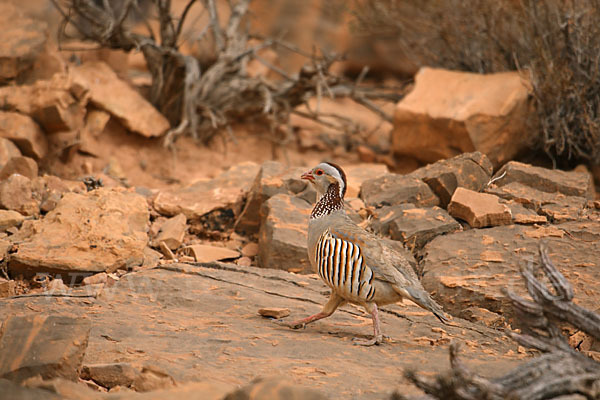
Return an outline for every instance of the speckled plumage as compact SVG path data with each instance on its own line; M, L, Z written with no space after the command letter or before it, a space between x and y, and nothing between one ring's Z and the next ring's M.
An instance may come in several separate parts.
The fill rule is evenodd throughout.
M308 253L311 264L322 279L332 290L330 298L320 313L292 323L292 327L297 328L332 314L337 307L348 302L361 305L373 316L374 339L363 343L369 345L381 343L382 339L378 316L378 306L397 302L404 298L408 298L431 312L443 322L448 320L441 308L424 289L407 260L384 240L358 226L346 215L343 204L346 185L346 176L339 166L329 163L322 163L301 176L309 181L317 188L318 200L309 219L308 236Z

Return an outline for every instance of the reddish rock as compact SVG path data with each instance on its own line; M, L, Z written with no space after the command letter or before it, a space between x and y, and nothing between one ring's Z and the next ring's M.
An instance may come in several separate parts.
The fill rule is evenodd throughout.
M127 363L108 363L104 364L93 364L83 365L81 372L81 378L87 380L91 380L103 387L109 389L119 386L128 387L132 385L138 373L138 371L131 365Z
M248 385L233 392L226 396L224 400L251 399L260 399L285 400L292 399L315 400L325 400L329 398L319 391L313 388L300 386L296 384L291 380L283 378L269 378L267 379L257 379Z
M23 215L18 212L11 210L0 210L0 231L4 231L9 228L14 227L20 227L25 218Z
M40 128L30 117L14 112L8 112L0 111L0 137L11 140L19 149L23 154L38 160L42 158L47 154L48 148L48 142L46 137Z
M142 368L141 372L137 374L131 386L136 392L147 392L170 388L176 386L175 381L168 373L154 366L147 365Z
M384 206L391 206L404 203L411 203L421 207L429 207L439 205L439 199L424 182L419 179L414 177L395 174L386 174L378 178L366 180L361 186L360 196L367 206L378 208Z
M414 89L398 103L394 116L394 129L392 133L392 148L396 155L415 157L424 162L434 162L440 159L453 157L461 153L476 151L486 154L494 166L498 167L529 147L536 131L529 126L529 118L533 111L529 97L529 90L519 72L507 72L485 75L472 73L449 71L424 67L416 75Z
M263 268L283 269L290 272L309 273L313 272L308 260L307 247L307 237L308 221L312 207L304 200L285 194L277 194L266 201L263 205L261 212L263 216L259 234L259 242L258 265Z
M10 159L14 157L18 157L22 155L20 151L16 145L11 141L0 136L0 168L2 168Z
M257 243L251 242L242 247L241 252L242 255L248 257L253 257L257 255L259 251L259 247Z
M183 250L183 254L190 256L197 262L208 262L239 258L240 254L238 252L227 248L209 245L197 244L186 246Z
M483 154L479 152L461 154L450 159L441 160L410 173L409 176L416 177L423 180L439 198L441 206L446 208L456 188L461 187L479 192L484 189L489 181L493 171L493 166L487 157Z
M64 180L55 176L49 175L45 175L32 180L34 196L35 198L41 201L40 209L44 213L51 211L55 208L62 197L66 192L85 193L86 191L84 182L78 181L74 181Z
M38 173L38 166L36 162L32 158L21 156L11 158L0 170L0 181L5 179L14 174L19 174L24 176L32 180L37 177Z
M558 193L567 196L571 196L582 197L589 200L594 199L594 191L593 177L587 172L574 170L570 171L553 170L534 166L515 161L511 161L506 164L495 174L495 178L499 178L493 182L498 188L516 182L539 191L547 193Z
M182 213L190 220L197 220L209 213L220 210L227 210L234 217L239 215L242 207L244 198L251 186L253 179L259 170L259 166L250 162L246 162L234 166L214 179L210 180L202 180L185 187L178 189L161 191L154 200L154 208L163 215L172 216Z
M46 42L47 34L47 26L46 22L26 17L22 11L8 2L0 3L0 25L2 28L0 31L0 81L4 81L16 79L25 71L31 67L38 54L42 51Z
M597 308L597 300L600 295L600 224L592 221L576 221L545 227L514 225L495 227L484 229L473 229L437 237L427 244L423 250L424 256L421 265L423 269L423 285L443 306L445 310L456 316L469 307L480 307L501 315L509 320L514 317L514 308L503 291L508 288L523 296L526 292L520 273L520 268L530 263L535 267L539 265L538 246L541 238L548 243L549 255L552 261L573 286L578 305L590 309Z
M290 310L287 308L281 308L272 307L268 308L262 308L258 310L259 315L266 317L268 317L278 319L286 317L290 315Z
M135 193L102 188L82 194L69 192L65 194L56 207L37 223L33 234L18 245L17 252L12 255L9 264L9 270L14 273L32 274L36 272L46 272L62 274L70 274L81 277L81 272L111 272L117 269L141 265L143 261L143 251L148 241L147 235L149 220L148 207L145 198Z
M168 219L161 225L160 230L155 240L156 243L164 242L171 250L177 250L181 245L188 227L186 218L184 214L180 214Z
M444 210L438 207L428 208L417 208L410 204L403 204L396 206L390 207L393 215L389 217L389 234L392 239L403 242L410 249L418 248L422 247L436 236L456 231L461 229L461 225L455 220ZM377 212L382 215L383 208Z
M290 194L301 196L309 201L316 201L316 192L307 182L300 179L301 174L306 171L306 168L289 168L278 162L272 161L268 161L263 163L255 178L249 191L245 205L239 217L235 223L235 228L236 232L242 232L248 234L253 234L258 232L260 228L261 218L260 211L263 203L271 197L277 194Z
M128 129L145 137L155 137L163 135L170 128L169 121L135 90L125 82L119 79L113 70L106 64L102 62L89 62L73 69L73 82L87 91L90 100L96 107L106 110L118 119Z
M500 203L498 197L487 193L480 193L464 188L457 188L448 206L448 213L454 217L461 219L467 222L472 228L479 228L502 225L506 225L512 223L512 216L509 208L505 205Z
M30 179L17 173L8 177L7 179L0 181L0 208L16 211L24 215L29 216L39 214L40 208L40 202L34 198L32 187L32 183Z
M0 278L0 298L4 298L13 296L17 293L15 293L16 283L14 280L7 280L3 278Z
M514 201L510 201L505 204L510 208L511 212L513 223L520 224L544 224L549 221L545 216L537 214L536 212L530 209L526 208L522 205Z
M361 186L365 181L378 178L389 173L388 168L385 164L359 164L357 165L352 165L344 168L344 172L346 173L347 181L346 195L344 196L348 199L357 198L360 192Z
M103 284L107 282L108 280L108 274L104 272L100 273L96 274L85 277L82 281L83 286L84 285L88 285Z
M492 312L484 308L478 307L467 307L459 313L458 317L465 319L472 322L478 323L482 323L487 326L491 328L502 328L505 324L505 319L501 315Z
M91 325L88 319L54 315L37 314L32 316L11 316L4 320L0 329L0 377L19 382L38 375L45 379L60 377L75 381L79 379L79 372L88 341Z

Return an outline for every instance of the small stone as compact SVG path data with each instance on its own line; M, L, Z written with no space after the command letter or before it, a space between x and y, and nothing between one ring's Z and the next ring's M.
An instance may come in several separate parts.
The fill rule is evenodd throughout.
M167 244L163 242L159 242L159 247L166 260L174 260L175 258L175 256L173 252L172 252Z
M100 273L85 277L82 281L83 286L84 285L88 285L101 284L107 283L108 278L108 274L104 272L103 272L101 273Z
M50 281L46 287L46 292L55 293L65 293L69 290L68 286L64 284L63 280L60 278L56 278L51 281Z
M512 201L505 204L510 208L512 217L514 223L519 224L543 224L547 222L547 218L543 215L539 215L534 211L525 207L519 203Z
M259 247L257 243L251 242L243 246L241 250L241 254L246 257L253 257L257 255L259 250Z
M182 213L168 219L161 225L160 230L156 239L156 242L163 242L172 250L177 250L182 244L186 232L188 228L187 224L187 220L184 214Z
M429 187L420 179L413 177L394 174L387 174L377 178L364 181L361 187L360 196L367 206L378 208L385 206L390 206L405 203L411 203L421 207L431 207L439 204L439 200Z
M13 174L19 174L24 176L32 180L38 176L38 166L35 160L31 158L23 156L18 156L10 159L0 170L0 180L4 180Z
M107 111L116 117L128 129L145 137L155 137L163 135L170 127L168 120L135 90L119 78L109 66L103 62L88 62L73 69L73 77L74 83L87 90L91 101L94 105Z
M0 278L0 298L4 298L14 296L15 294L16 282L13 280L7 280L3 278Z
M40 128L34 120L27 116L19 113L0 111L0 136L10 140L18 147L22 154L38 160L42 159L48 153L48 142L46 137Z
M490 194L476 192L463 188L457 188L448 207L449 214L456 218L459 218L467 222L471 227L476 228L511 224L512 220L512 216L509 208L505 205L500 203L498 197Z
M175 386L175 380L167 373L154 366L144 366L141 372L137 374L131 386L135 391L142 392L146 392L169 388Z
M209 245L195 244L183 248L183 254L193 257L196 262L208 262L224 260L229 259L233 259L237 258L241 255L236 251L222 247L213 246Z
M107 363L105 364L92 364L84 365L82 369L81 376L82 379L91 380L104 388L111 389L117 386L121 386L128 387L132 385L137 375L137 371L131 364L125 363Z
M9 228L14 227L20 227L25 218L22 214L12 210L0 210L0 231L4 231Z
M272 307L268 308L262 308L258 310L259 314L264 317L268 317L278 319L286 317L290 315L290 310L287 308L277 308Z
M30 216L39 214L39 203L33 196L32 183L30 179L24 176L18 174L10 175L7 179L0 181L0 207L9 210L13 210L25 215Z
M479 307L467 307L460 312L458 316L469 321L474 322L480 322L487 326L491 328L497 328L502 327L505 323L505 319L500 315L483 308Z
M18 157L22 155L21 152L15 144L11 141L5 138L0 137L0 168L2 168L10 159L14 157Z

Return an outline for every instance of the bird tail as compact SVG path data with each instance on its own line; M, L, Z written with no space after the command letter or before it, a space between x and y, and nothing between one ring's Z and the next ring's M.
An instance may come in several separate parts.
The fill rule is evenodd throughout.
M434 300L431 297L427 292L421 289L417 289L408 287L404 290L409 294L408 298L413 301L421 307L432 312L442 323L447 324L450 322L450 317L445 313L440 305Z

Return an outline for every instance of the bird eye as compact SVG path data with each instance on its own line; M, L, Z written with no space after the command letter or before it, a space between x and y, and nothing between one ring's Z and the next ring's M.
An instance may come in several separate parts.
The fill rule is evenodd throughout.
M315 171L315 174L319 176L323 175L324 172L322 171L324 170L318 169Z

